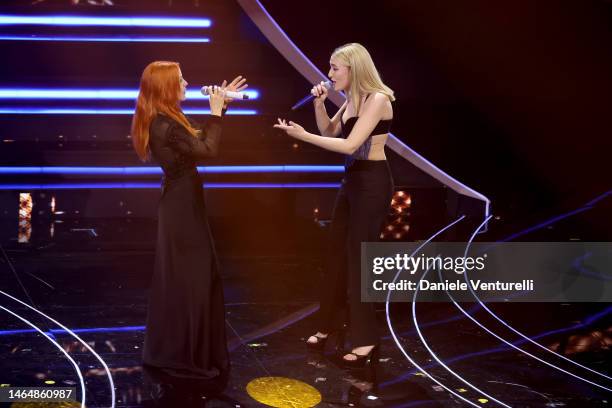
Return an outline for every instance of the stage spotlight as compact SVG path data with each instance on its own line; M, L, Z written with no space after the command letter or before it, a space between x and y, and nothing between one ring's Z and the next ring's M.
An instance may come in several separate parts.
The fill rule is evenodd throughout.
M387 218L386 223L380 235L381 240L401 240L406 238L410 229L408 221L409 212L408 211L412 203L410 194L403 190L397 190L392 197L390 205L390 212Z

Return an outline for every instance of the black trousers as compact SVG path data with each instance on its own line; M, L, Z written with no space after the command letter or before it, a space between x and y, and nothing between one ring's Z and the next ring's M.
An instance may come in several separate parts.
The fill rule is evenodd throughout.
M341 187L337 195L331 222L327 257L324 273L323 288L319 313L319 330L324 333L333 332L335 323L348 320L353 347L378 344L379 340L377 329L375 307L374 303L362 303L360 287L360 251L362 242L374 242L379 240L382 227L388 213L394 189L392 177L387 161L356 160L346 171Z

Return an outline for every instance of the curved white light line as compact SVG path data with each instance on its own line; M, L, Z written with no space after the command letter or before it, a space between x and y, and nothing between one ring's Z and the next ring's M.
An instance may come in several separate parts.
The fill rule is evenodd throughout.
M418 285L413 295L412 308L412 312L413 320L417 333L423 344L428 351L436 361L450 373L465 384L490 399L507 408L511 408L511 406L499 400L488 394L471 383L465 379L455 372L442 361L438 357L435 353L429 346L426 340L422 334L418 324L416 313L416 301L418 294ZM428 272L429 272L429 268L424 271L420 279L420 280L424 279Z
M448 290L445 290L448 296L456 307L467 317L488 333L499 340L518 351L540 362L575 378L595 386L606 390L612 393L612 389L601 385L572 373L564 369L546 361L530 353L506 340L489 329L463 309L454 299ZM489 218L487 218L480 224L479 228L485 225ZM440 280L442 280L441 270L439 273ZM477 232L476 231L470 239L472 240ZM466 247L465 255L467 255L468 247Z
M81 408L85 408L86 395L86 391L83 377L79 368L77 364L64 349L64 348L44 332L36 325L5 307L0 305L0 309L1 309L7 312L33 328L46 338L56 347L62 352L71 363L74 367L79 378L82 393L81 398Z
M546 347L532 339L516 329L492 311L486 305L478 296L474 291L472 287L468 283L468 286L472 294L478 302L488 313L505 326L519 336L538 347L566 361L591 372L598 375L606 378L612 381L612 377L598 371L590 368L566 357ZM468 276L467 271L464 275L466 282L468 281ZM467 256L467 250L465 254Z
M35 308L3 291L0 290L0 294L2 294L27 307L45 317L63 329L76 339L91 352L102 365L106 371L110 386L111 390L111 408L115 408L115 401L116 397L115 388L114 382L112 378L112 375L107 365L98 353L95 352L89 344L80 338L80 337L67 327L56 320Z
M258 0L237 0L241 7L268 40L283 56L309 83L314 84L327 79L325 75L312 63L290 39ZM490 208L490 201L487 197L465 185L440 169L390 133L387 145L398 154L429 175L458 193L485 202L485 216L489 216ZM345 97L340 93L333 91L329 93L328 98L339 107L344 103Z
M481 407L481 406L467 399L443 384L418 365L407 353L399 341L392 324L389 311L391 291L389 290L387 294L385 305L386 321L392 337L398 348L409 362L427 377L453 395L470 405L476 407ZM450 228L463 219L465 215L462 216L441 229L435 233L417 247L410 256L412 256L437 236L443 232ZM394 278L392 283L395 283L403 269L400 268Z
M508 383L508 382L489 380L491 381L487 381L491 383L496 383L505 385L509 385L523 388L527 390L529 392L537 395L540 396L547 401L547 402L552 405L546 405L549 406L556 406L552 399L545 394L535 391L528 387L524 385L515 383Z

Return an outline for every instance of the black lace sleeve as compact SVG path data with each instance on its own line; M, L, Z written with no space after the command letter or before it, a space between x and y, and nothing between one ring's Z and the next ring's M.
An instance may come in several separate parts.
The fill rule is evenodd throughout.
M170 126L167 131L168 142L173 149L186 156L192 157L194 159L200 159L215 156L218 151L218 146L222 127L221 125L222 121L221 117L211 116L207 121L203 129L198 137L194 137L182 126L174 121Z

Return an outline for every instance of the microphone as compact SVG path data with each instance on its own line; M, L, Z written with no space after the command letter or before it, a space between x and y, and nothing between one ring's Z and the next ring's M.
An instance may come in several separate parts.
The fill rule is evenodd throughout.
M310 93L309 95L303 98L294 105L294 106L290 109L295 110L299 108L305 104L311 101L316 97ZM330 89L332 86L332 82L327 80L324 84L324 85L326 89Z
M245 93L232 91L225 91L225 96L231 98L236 99L247 100L249 99L249 95ZM203 95L209 95L208 90L209 86L203 86L200 91Z

